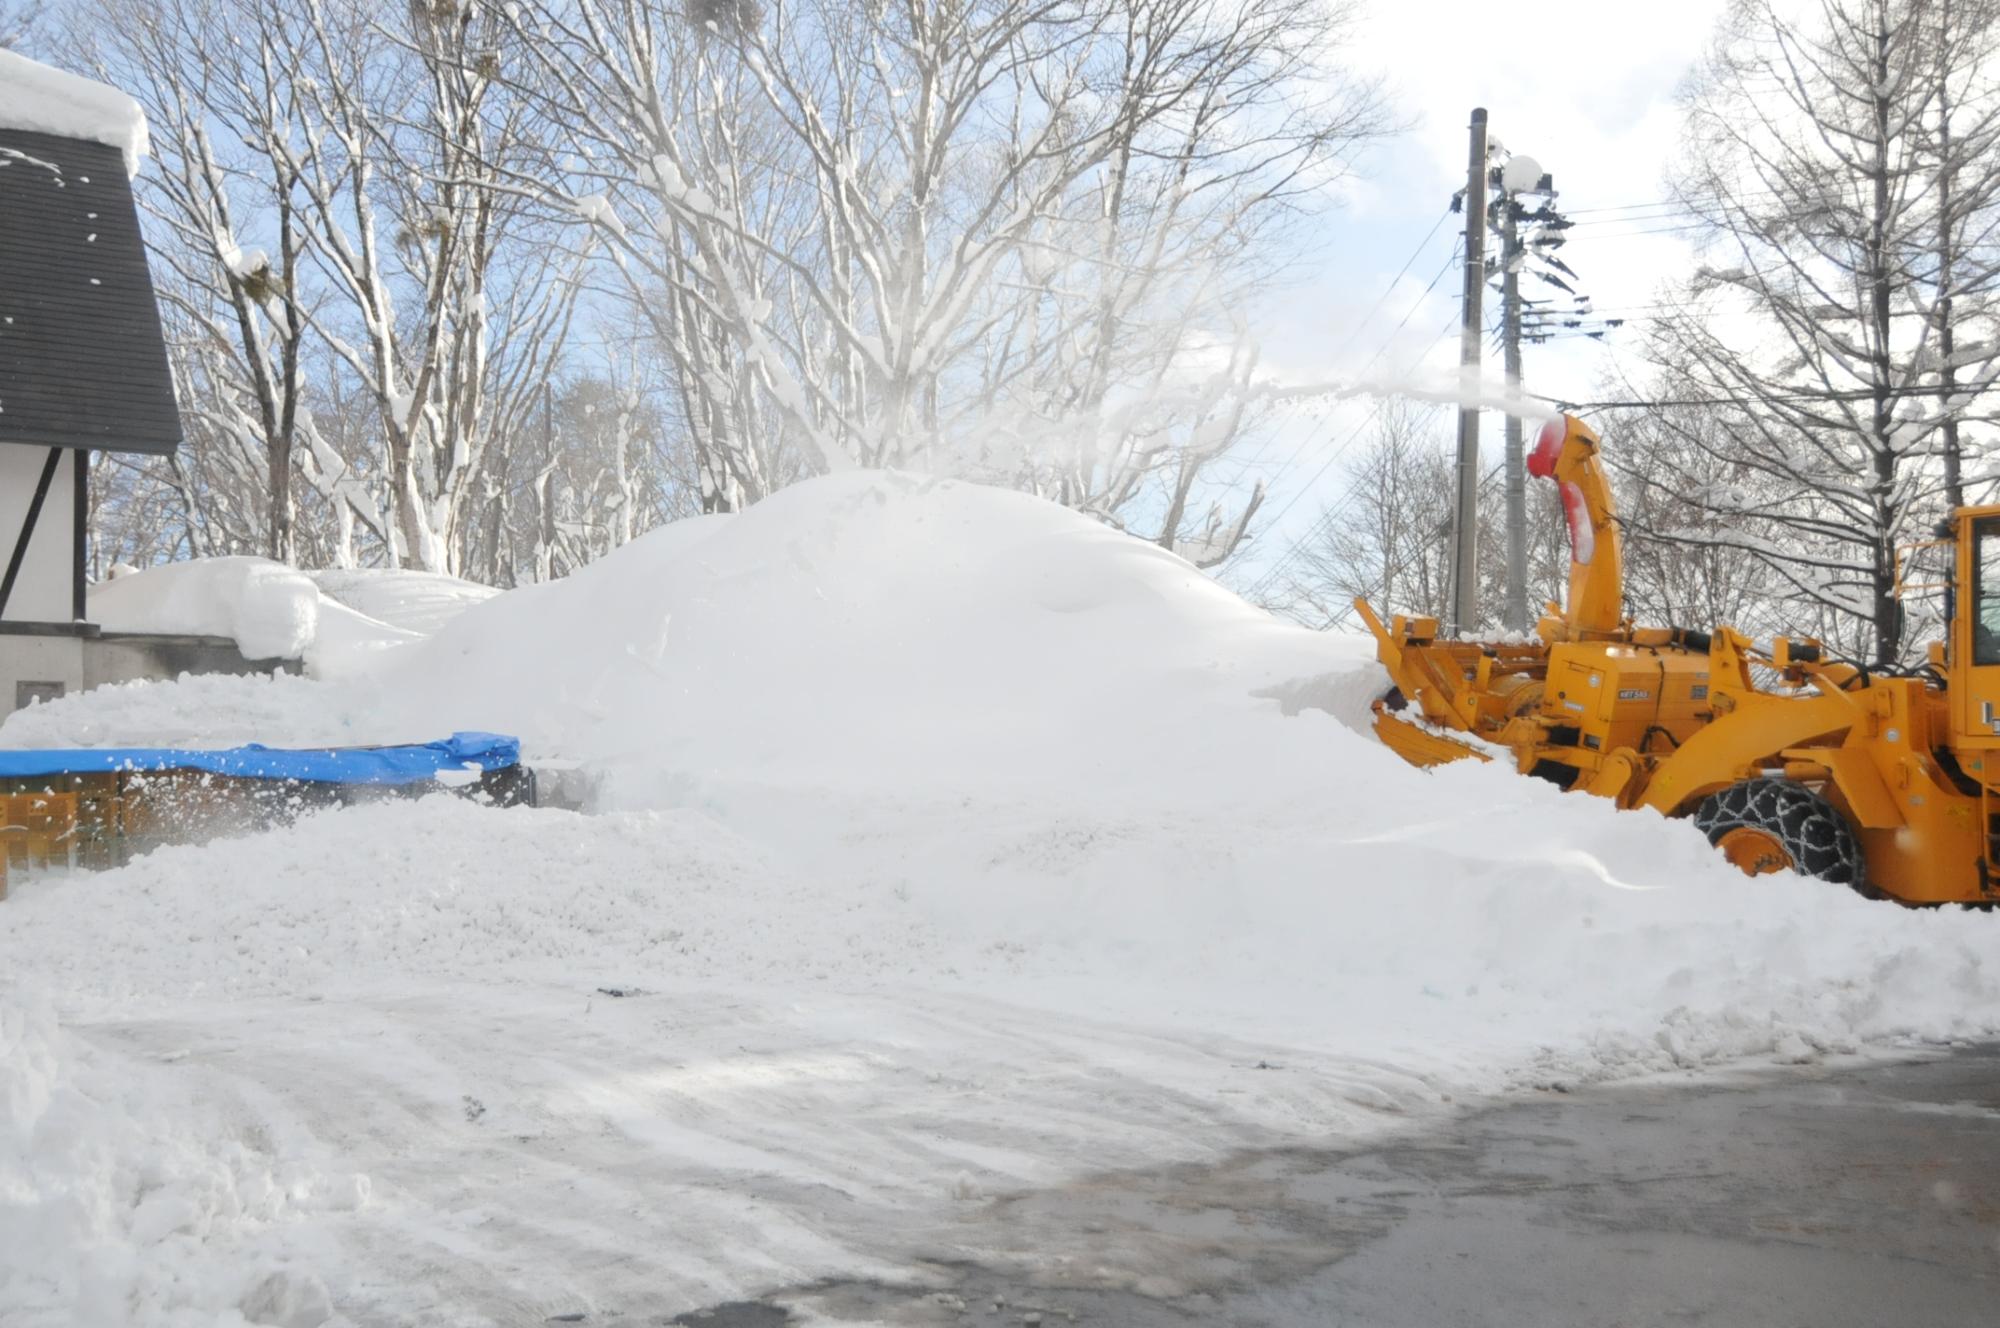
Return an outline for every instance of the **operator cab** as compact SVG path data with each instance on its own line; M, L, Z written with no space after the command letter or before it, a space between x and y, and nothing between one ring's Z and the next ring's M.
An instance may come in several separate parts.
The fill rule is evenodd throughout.
M1979 667L2000 665L2000 515L1977 518L1972 524L1973 570L1971 588L1972 666Z
M1951 646L1947 658L1951 674L1952 716L1957 745L1977 749L2000 750L2000 505L1959 509L1954 515L1958 592L1950 626Z

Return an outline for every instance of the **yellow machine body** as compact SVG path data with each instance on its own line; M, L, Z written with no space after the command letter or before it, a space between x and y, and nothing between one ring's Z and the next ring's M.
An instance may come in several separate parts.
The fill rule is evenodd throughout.
M1622 617L1622 560L1615 508L1593 430L1567 416L1544 430L1528 469L1559 484L1571 530L1572 558L1567 605L1550 605L1533 643L1441 640L1436 619L1396 615L1386 624L1364 600L1355 602L1394 686L1376 705L1376 730L1386 744L1419 767L1470 757L1513 761L1519 772L1671 816L1692 815L1707 800L1749 780L1778 779L1810 789L1843 817L1866 864L1862 889L1913 904L2000 902L2000 525L2000 506L1960 509L1952 518L1954 568L1949 640L1931 647L1929 669L1886 677L1826 657L1817 640L1790 637L1759 644L1725 626L1708 631L1637 627ZM1756 827L1737 827L1714 837L1728 858L1752 874L1798 864Z

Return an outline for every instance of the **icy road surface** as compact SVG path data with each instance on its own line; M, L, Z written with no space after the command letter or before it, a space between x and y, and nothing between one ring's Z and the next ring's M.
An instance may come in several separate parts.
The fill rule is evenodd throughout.
M696 1328L773 1328L780 1323L887 1323L923 1328L990 1322L1161 1328L1224 1323L1239 1328L1598 1328L1619 1324L1810 1325L1821 1328L1975 1324L1989 1320L2000 1271L2000 1048L1988 1044L1938 1059L1801 1067L1538 1093L1352 1149L1251 1152L1216 1163L1107 1174L979 1207L917 1245L894 1282L853 1279L793 1289L675 1319Z
M1111 1169L1216 1161L1246 1148L1352 1145L1495 1094L1739 1061L1813 1062L1832 1052L2000 1033L2000 918L1898 910L1793 877L1745 882L1687 828L1482 768L1411 771L1358 728L1378 679L1361 643L1279 625L1170 556L1031 498L958 484L851 474L793 487L741 515L669 526L566 581L474 604L426 639L315 679L205 679L99 691L14 715L0 730L7 745L383 741L474 727L521 733L531 759L572 766L595 814L485 809L447 798L354 808L230 842L161 851L112 873L23 881L0 919L0 1318L11 1324L519 1324L565 1313L675 1313L831 1277L892 1277L913 1241L1003 1198Z

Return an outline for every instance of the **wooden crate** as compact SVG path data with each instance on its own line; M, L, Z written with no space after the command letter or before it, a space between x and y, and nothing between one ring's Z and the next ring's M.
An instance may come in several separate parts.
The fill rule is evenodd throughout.
M199 771L167 769L0 778L0 899L5 899L7 870L62 865L97 869L118 866L157 847L193 843L289 823L303 813L377 799L406 797L434 790L435 786L384 786L228 776ZM535 781L531 770L517 766L489 772L474 784L453 791L505 806L535 804Z
M0 900L6 897L8 876L14 871L54 865L74 866L79 859L79 799L76 793L47 790L0 794Z

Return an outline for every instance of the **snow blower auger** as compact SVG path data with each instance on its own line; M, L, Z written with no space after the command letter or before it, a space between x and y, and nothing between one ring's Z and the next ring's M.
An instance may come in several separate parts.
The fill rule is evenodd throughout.
M1526 463L1531 474L1558 484L1572 544L1567 603L1549 605L1533 643L1439 640L1437 619L1397 615L1386 625L1364 600L1355 601L1393 685L1375 704L1375 729L1385 744L1419 767L1467 758L1511 761L1521 773L1670 816L1687 817L1747 875L1789 869L1911 904L2000 902L2000 505L1957 509L1949 522L1954 571L1947 595L1948 641L1932 643L1923 668L1893 673L1832 658L1811 637L1755 642L1730 628L1636 627L1622 612L1622 547L1611 489L1601 466L1598 434L1571 416L1545 426Z

